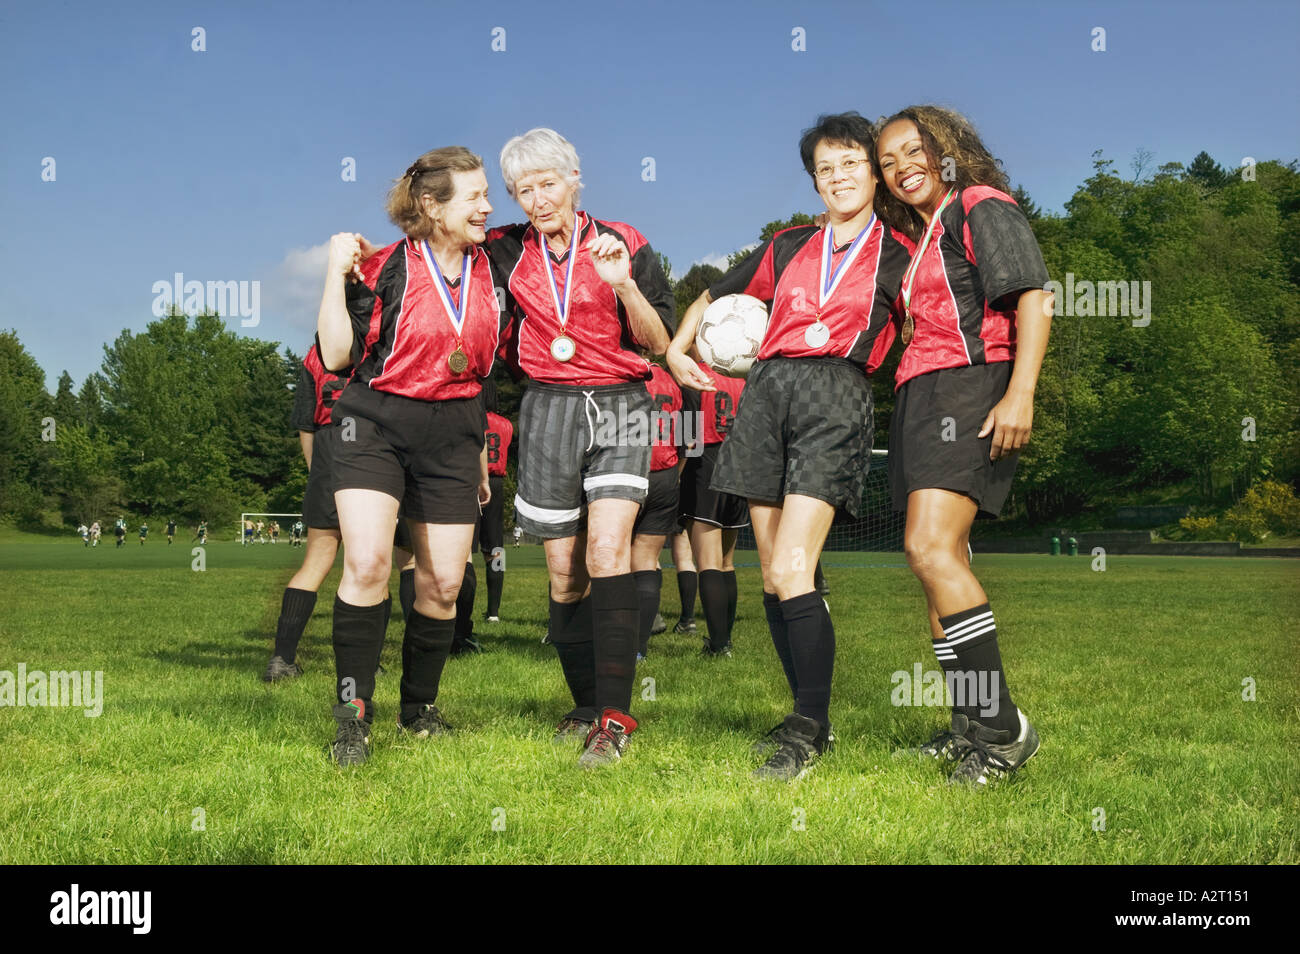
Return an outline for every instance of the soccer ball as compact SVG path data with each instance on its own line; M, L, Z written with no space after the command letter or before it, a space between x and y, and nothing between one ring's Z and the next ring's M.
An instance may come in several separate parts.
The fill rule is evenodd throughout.
M745 377L749 372L760 350L767 327L768 313L762 301L749 295L733 294L719 298L710 304L701 319L696 334L696 347L705 363L715 371L731 377Z

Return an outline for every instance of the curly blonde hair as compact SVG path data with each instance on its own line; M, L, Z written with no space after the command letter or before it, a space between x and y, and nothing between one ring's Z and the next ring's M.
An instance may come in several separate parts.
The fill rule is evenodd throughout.
M1009 193L1010 185L1001 163L987 150L971 122L957 111L934 105L915 105L901 110L877 124L877 147L871 151L872 168L883 186L885 180L879 163L879 137L888 125L901 120L909 120L917 126L928 162L933 168L947 171L947 160L951 160L956 179L946 180L959 191L971 186L984 185ZM919 239L924 229L924 221L916 210L899 199L887 188L876 189L876 213L887 223L915 240Z

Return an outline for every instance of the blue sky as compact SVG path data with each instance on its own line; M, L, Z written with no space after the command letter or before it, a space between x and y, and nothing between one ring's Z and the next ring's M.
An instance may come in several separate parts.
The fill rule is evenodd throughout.
M1136 148L1152 150L1155 162L1188 161L1202 148L1229 167L1246 158L1291 160L1299 155L1294 61L1300 6L1292 2L1193 3L846 3L568 2L387 2L383 3L8 3L0 13L0 182L1 329L13 328L46 371L51 390L63 368L80 384L121 329L141 330L152 320L157 281L260 282L259 325L237 330L304 349L312 334L328 235L347 228L383 244L398 237L382 212L385 190L418 154L440 145L466 144L486 159L498 225L522 218L501 182L495 158L506 138L538 125L552 125L574 143L583 161L584 207L598 217L630 222L671 259L676 273L752 242L764 222L821 207L797 157L797 138L819 113L855 109L873 118L914 102L940 102L970 115L1008 171L1046 209L1057 211L1091 170L1092 150L1103 149L1126 175ZM1095 27L1105 29L1106 52L1092 51ZM356 182L341 177L345 157L356 160ZM206 51L193 51L193 29L202 27ZM491 49L497 27L504 28L505 51ZM802 28L807 49L792 50L795 28ZM54 159L54 181L42 181L46 157ZM654 159L654 181L642 179L647 156Z

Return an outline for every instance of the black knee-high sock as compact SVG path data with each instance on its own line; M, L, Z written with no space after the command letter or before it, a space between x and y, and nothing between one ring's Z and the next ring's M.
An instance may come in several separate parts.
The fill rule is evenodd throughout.
M763 597L764 609L772 639L773 644L786 676L792 695L792 700L798 700L798 681L791 652L788 632L779 597L773 593L764 592Z
M613 708L629 713L634 682L639 610L636 584L631 573L592 579L591 588L597 711Z
M644 656L647 652L651 629L653 625L654 617L658 611L660 592L660 583L658 571L637 571L632 574L637 591L639 608L638 635L638 651Z
M1018 711L1011 698L1002 665L993 615L987 603L938 619L946 638L933 643L934 650L947 678L954 703L954 711L993 730L1009 730L1015 734L1019 732Z
M723 571L723 576L727 599L728 612L727 617L727 641L730 642L738 607L738 590L735 570Z
M399 598L404 620L408 620L415 601L414 567L401 570L399 578Z
M485 615L489 617L499 616L499 610L503 592L505 571L504 566L504 548L497 548L492 554L485 554L485 568L487 584L487 605Z
M791 653L798 682L796 705L798 714L814 719L824 727L829 726L829 708L835 649L834 630L825 604L820 594L814 591L780 602L787 629Z
M694 620L698 579L697 573L693 571L677 571L677 580L681 607L680 618L689 621Z
M455 630L455 640L462 640L471 636L473 631L473 609L477 587L477 581L476 572L472 562L466 562L461 586L456 603Z
M598 714L596 707L596 686L591 598L587 597L577 603L565 604L550 600L550 639L557 652L565 679L574 700L575 707L568 716L594 722Z
M334 605L332 638L336 664L336 694L339 702L358 700L364 702L364 716L367 721L373 721L373 698L376 672L383 646L385 603L362 607L346 603L336 596Z
M709 646L715 650L720 650L727 645L729 637L727 592L723 572L719 570L701 570L699 574L699 595L709 634Z
M316 604L317 594L313 591L286 587L282 599L282 609L278 620L273 654L281 657L288 663L294 663L297 646Z
M402 674L400 686L401 714L402 721L408 721L417 715L421 706L436 701L441 675L450 652L456 624L455 619L437 619L428 617L413 609L406 625L402 648Z

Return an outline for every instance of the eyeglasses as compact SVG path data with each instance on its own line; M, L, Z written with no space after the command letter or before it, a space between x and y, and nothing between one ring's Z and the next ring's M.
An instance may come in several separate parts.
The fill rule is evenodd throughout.
M814 170L815 177L819 180L826 180L832 177L837 169L842 169L846 175L851 175L860 167L870 162L867 158L848 158L838 163L818 165Z

